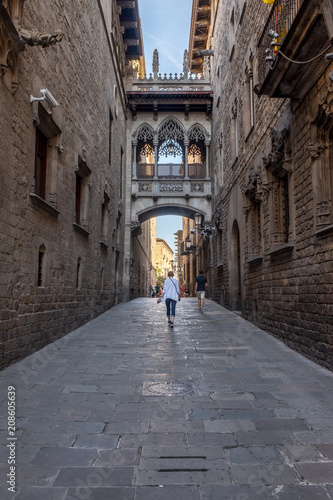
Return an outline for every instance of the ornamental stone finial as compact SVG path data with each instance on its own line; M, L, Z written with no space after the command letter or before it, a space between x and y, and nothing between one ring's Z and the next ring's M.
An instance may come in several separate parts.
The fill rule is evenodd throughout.
M188 78L189 70L189 57L187 49L185 49L184 53L183 64L183 68L184 78L186 79Z
M154 79L156 79L158 78L159 68L159 57L157 49L155 49L153 53L153 62L152 67L154 75Z

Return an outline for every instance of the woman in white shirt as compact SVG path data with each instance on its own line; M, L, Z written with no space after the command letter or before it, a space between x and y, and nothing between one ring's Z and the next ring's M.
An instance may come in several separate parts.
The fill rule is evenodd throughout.
M174 274L171 270L168 273L168 279L165 280L162 295L162 301L166 304L168 320L168 324L172 329L174 325L175 310L177 302L180 297L180 287L178 281L174 278Z

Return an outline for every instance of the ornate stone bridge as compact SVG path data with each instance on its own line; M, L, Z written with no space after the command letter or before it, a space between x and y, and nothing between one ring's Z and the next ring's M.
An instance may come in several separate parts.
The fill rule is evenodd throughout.
M130 219L131 231L139 231L140 223L152 217L169 214L183 215L192 218L195 212L200 212L206 222L211 220L211 188L210 165L211 121L212 99L208 58L204 65L204 74L190 74L187 50L184 54L183 73L179 75L163 75L159 73L158 54L155 50L153 61L153 73L140 77L138 73L134 74L127 92L128 104L132 117L132 125L129 129L128 142L130 144L132 161L130 176L131 194Z

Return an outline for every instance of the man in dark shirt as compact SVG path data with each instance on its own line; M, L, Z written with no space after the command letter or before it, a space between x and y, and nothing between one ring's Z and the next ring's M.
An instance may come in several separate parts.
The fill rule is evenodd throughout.
M207 284L207 280L205 276L203 276L203 271L201 270L200 269L199 274L196 278L195 292L197 293L199 309L200 312L203 312L203 307L205 295L205 291Z

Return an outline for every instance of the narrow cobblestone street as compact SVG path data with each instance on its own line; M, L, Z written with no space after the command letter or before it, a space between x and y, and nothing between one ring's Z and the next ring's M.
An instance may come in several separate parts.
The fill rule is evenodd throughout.
M154 299L143 298L119 305L51 345L1 372L1 499L40 500L262 500L266 499L293 500L315 500L333 499L333 374L294 352L265 332L211 301L206 301L204 314L198 314L196 298L185 298L177 305L175 329L168 328L163 304L158 305ZM7 394L9 385L15 388L17 439L9 438L7 427ZM9 456L15 461L15 493L8 491L10 476Z

